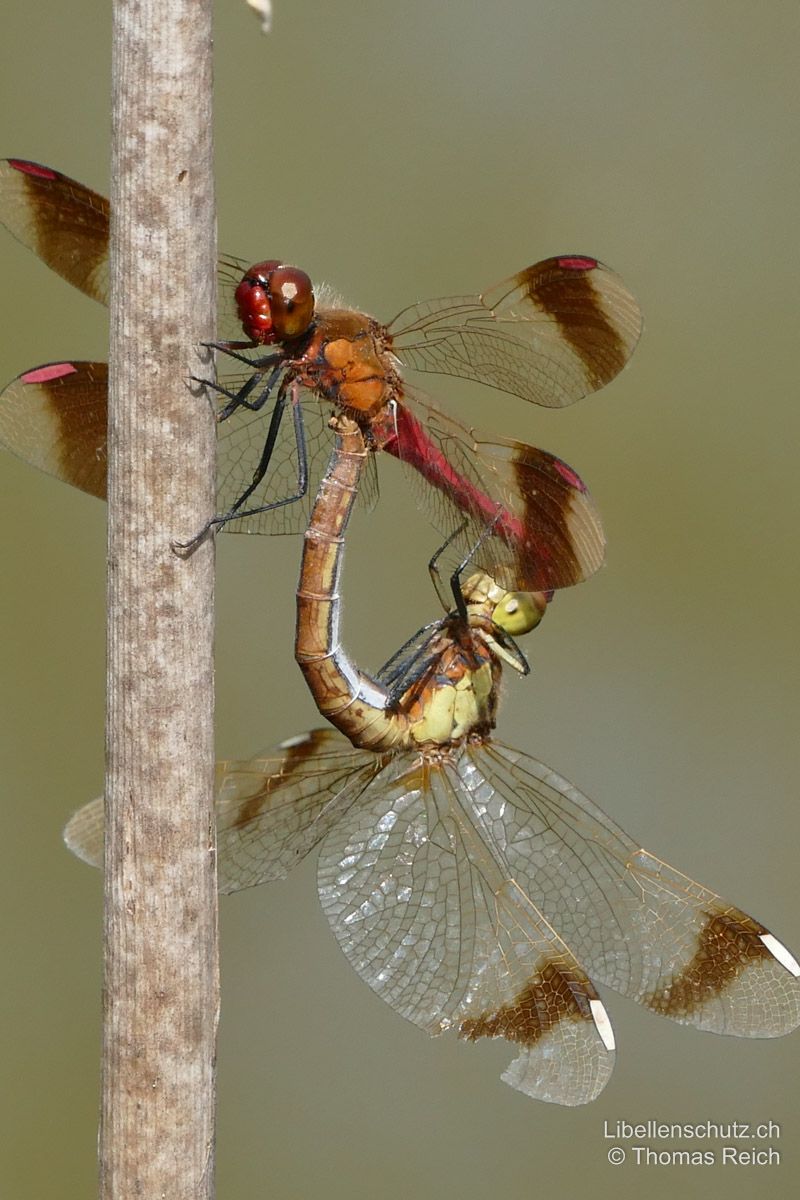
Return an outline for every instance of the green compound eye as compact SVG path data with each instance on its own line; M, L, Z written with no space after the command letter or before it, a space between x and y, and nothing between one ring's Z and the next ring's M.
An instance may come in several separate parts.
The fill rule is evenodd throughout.
M539 624L545 612L547 603L545 595L539 592L508 592L495 607L492 614L492 621L506 632L515 637L531 631Z

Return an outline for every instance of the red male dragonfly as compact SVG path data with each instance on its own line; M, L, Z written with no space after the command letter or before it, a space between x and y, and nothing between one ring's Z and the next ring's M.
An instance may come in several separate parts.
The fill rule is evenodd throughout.
M307 274L273 259L246 269L233 259L222 264L225 272L237 271L236 303L249 342L220 344L242 362L239 374L222 380L219 387L228 400L218 416L226 422L220 446L219 515L212 524L249 532L297 532L306 527L308 503L331 447L326 422L331 409L355 416L371 445L405 461L423 486L423 504L436 527L448 538L463 526L463 542L472 545L490 520L493 532L482 548L481 563L504 585L543 590L571 585L589 576L603 561L604 542L600 520L580 478L561 459L520 442L483 438L414 395L401 378L400 365L479 381L547 407L561 407L604 386L623 368L642 328L637 304L616 275L591 257L569 254L537 263L481 295L427 301L407 309L386 326L321 294L316 301ZM105 363L52 363L23 373L0 396L0 443L30 462L97 496L105 495L107 388ZM54 170L21 160L0 162L0 220L59 274L96 300L107 299L108 201ZM243 346L272 348L253 360L239 353ZM259 412L275 394L269 422ZM299 403L310 394L316 403Z
M492 738L503 664L526 674L527 664L511 638L536 627L546 608L544 595L507 593L482 573L469 578L457 596L457 610L413 637L374 679L358 669L337 640L343 537L367 453L358 425L339 417L337 445L307 530L298 600L297 655L321 712L342 732L320 729L285 742L271 755L216 765L219 890L227 893L283 877L317 845L320 902L341 947L357 973L398 1012L433 1035L455 1027L464 1040L503 1037L518 1054L502 1076L508 1084L540 1100L573 1106L594 1100L610 1077L615 1055L614 1033L595 984L600 983L679 1023L718 1033L752 1037L779 1037L800 1025L800 965L763 925L639 846L586 797L548 766ZM69 849L96 866L102 862L102 800L76 812L64 832Z

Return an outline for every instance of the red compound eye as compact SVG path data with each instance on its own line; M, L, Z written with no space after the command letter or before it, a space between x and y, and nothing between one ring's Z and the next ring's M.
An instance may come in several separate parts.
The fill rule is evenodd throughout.
M314 313L314 295L311 280L305 272L295 267L280 265L272 272L269 284L269 291L272 313L273 326L278 340L290 340L306 333L313 319Z
M311 281L305 272L274 259L258 263L249 268L235 293L238 314L248 338L259 344L271 344L299 337L308 330L314 315L314 296Z

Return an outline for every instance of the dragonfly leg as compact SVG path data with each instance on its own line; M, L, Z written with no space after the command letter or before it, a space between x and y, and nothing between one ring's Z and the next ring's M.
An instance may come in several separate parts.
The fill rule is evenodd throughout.
M449 582L456 610L462 621L467 622L467 610L460 582L461 573L479 550L484 541L492 534L500 518L499 510L493 519L486 523L479 536L463 559L451 574ZM444 552L467 528L468 522L466 518L448 537L432 556L428 568L435 589L441 598L439 586L440 577L438 561Z
M217 421L224 421L241 406L251 411L259 411L267 401L285 363L284 355L276 354L257 360L252 360L240 355L230 355L246 363L253 368L253 372L248 380L235 392L226 388L215 381L194 376L190 377L193 382L201 383L227 398L229 402L217 416ZM247 398L259 385L266 370L270 365L273 369L269 373L265 384L257 399L251 402Z
M308 492L308 460L302 411L296 381L281 386L263 451L251 484L226 514L213 519L209 524L220 528L231 519L244 518L280 508L303 499ZM290 495L269 503L242 510L242 506L264 479L271 459L280 423L286 404L286 393L290 389L292 393L291 398L292 419L298 468L296 490Z
M440 582L441 578L438 564L439 560L450 545L465 531L468 523L466 517L461 523L445 540L437 549L429 561L428 568L433 585L444 606L447 607L440 588ZM462 619L466 621L466 608L459 584L457 595L453 585L453 576L451 576L450 585L455 601L457 610ZM464 564L455 571L456 579Z
M398 670L403 672L392 685L387 686L388 707L397 708L404 697L408 697L411 691L422 683L423 688L432 670L439 663L440 655L434 655L420 656L412 671L410 668L413 661L413 655L403 663L398 663ZM434 623L435 628L441 623Z
M247 398L260 379L259 373L255 373L237 393L233 394L222 388L217 389L228 397L230 402L220 412L217 417L218 422L222 422L228 419L238 408L243 407L251 411L259 411L269 399L275 384L283 368L282 362L273 368L256 400L250 403Z
M204 349L217 350L231 358L258 369L262 369L275 363L283 358L283 354L279 352L266 355L260 358L252 358L238 351L256 348L257 343L244 341L240 342L234 341L212 341L201 343Z
M256 371L237 392L233 392L213 380L205 379L195 376L190 376L190 381L198 383L227 398L231 402L217 414L216 418L218 422L225 419L239 407L254 408L254 404L247 402L246 398L255 388L260 381L260 376ZM263 401L255 403L261 408Z
M220 529L231 520L254 516L299 501L308 493L308 467L306 441L297 381L284 379L279 389L262 452L251 483L226 513L211 518L196 535L186 542L172 542L173 550L183 555L191 554L211 532ZM298 462L297 488L293 494L270 503L249 508L242 507L265 478L272 456L287 402L287 394L290 390L293 424Z

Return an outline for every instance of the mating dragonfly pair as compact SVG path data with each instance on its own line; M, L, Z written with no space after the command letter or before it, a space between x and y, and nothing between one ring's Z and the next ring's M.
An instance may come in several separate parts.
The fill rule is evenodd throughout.
M483 295L417 304L386 327L353 310L316 303L306 275L274 260L243 271L235 295L248 342L277 349L259 358L226 344L247 370L222 383L231 433L223 450L218 524L281 532L307 525L298 598L297 657L320 709L338 731L318 730L285 743L266 758L217 765L218 856L221 891L231 891L284 876L299 859L319 845L319 898L342 948L360 975L399 1012L433 1034L454 1026L467 1039L502 1036L519 1050L503 1079L531 1096L564 1104L586 1103L600 1092L612 1070L615 1038L593 980L679 1021L723 1033L777 1037L800 1024L800 966L761 924L637 846L601 811L548 767L492 739L502 665L527 670L514 638L536 626L545 610L548 590L577 582L599 566L604 546L599 520L580 478L559 459L523 444L483 441L409 392L399 363L480 380L543 404L562 405L603 385L625 364L639 333L638 307L616 276L592 259L573 255L547 260ZM412 638L375 679L360 671L337 642L343 538L356 492L367 487L378 449L405 460L424 484L434 521L450 541L475 549L464 584L454 575L456 610ZM0 437L12 450L91 492L104 494L105 374L97 364L73 363L27 371L0 397ZM103 199L53 171L12 160L0 170L0 217L65 278L103 299L108 210ZM98 863L102 847L102 805L96 802L77 812L66 829L67 843L82 858ZM301 497L331 446L322 418L332 410L335 444L309 519ZM259 413L276 393L269 422ZM321 432L310 438L308 416Z

